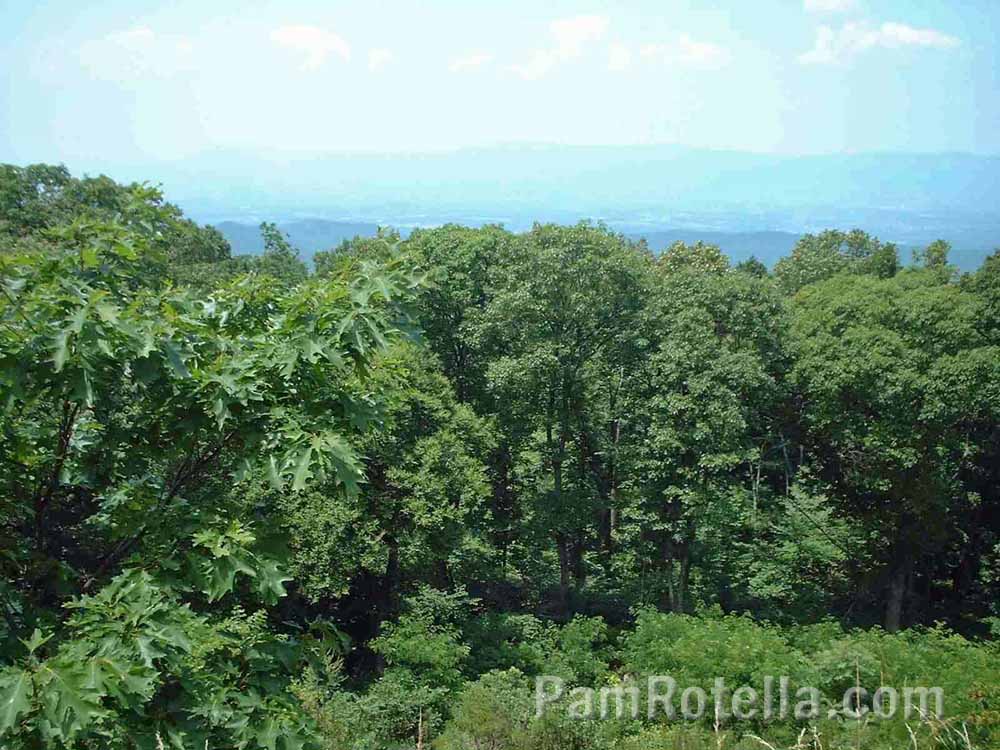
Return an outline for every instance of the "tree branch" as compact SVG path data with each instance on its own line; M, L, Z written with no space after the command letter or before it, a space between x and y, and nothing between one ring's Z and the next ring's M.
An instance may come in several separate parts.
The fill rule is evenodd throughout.
M159 520L163 511L178 494L185 484L195 477L219 457L223 449L237 433L233 431L224 437L222 441L193 461L190 456L185 458L169 482L165 483L163 492L155 507L150 511L150 515L154 520ZM83 588L87 591L98 578L119 561L147 534L151 527L150 522L142 524L133 535L123 540L102 560L94 574L88 577Z

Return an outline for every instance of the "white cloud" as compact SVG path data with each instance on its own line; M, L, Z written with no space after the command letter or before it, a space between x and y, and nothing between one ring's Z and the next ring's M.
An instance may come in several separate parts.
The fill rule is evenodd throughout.
M449 65L449 70L454 73L464 72L479 69L493 60L493 56L486 53L474 53L468 55L456 58L451 61Z
M675 42L648 44L640 48L640 56L645 59L670 65L677 65L694 68L713 69L722 67L730 61L731 57L729 51L722 46L707 42L696 41L687 34L682 34Z
M558 63L560 59L557 53L552 50L542 50L534 53L526 63L513 65L509 68L526 80L536 80L542 77L552 70Z
M716 68L725 65L729 60L729 54L727 50L720 46L712 43L695 41L686 34L680 37L678 58L681 63L693 67Z
M956 47L960 44L960 40L954 37L932 29L918 29L904 24L894 23L883 23L880 29L880 37L882 45L888 47L912 45L944 49Z
M620 43L614 43L609 48L608 70L619 72L626 70L631 66L632 60L632 50L627 46Z
M587 44L603 37L607 30L609 23L607 17L594 15L583 15L555 20L548 26L555 46L534 52L527 62L510 66L511 70L527 80L536 80L547 74L559 64L575 59L582 54Z
M884 23L877 28L858 23L848 23L836 30L829 26L819 26L813 48L799 56L798 61L803 64L832 65L846 62L861 52L878 47L885 48L918 47L942 49L952 48L960 44L960 40L954 37L932 29L920 29L898 23Z
M79 48L80 61L96 76L120 81L149 76L169 76L180 72L193 70L195 46L186 36L158 33L148 26L139 26L109 34L104 37L86 42Z
M139 26L128 30L112 33L105 38L111 42L127 48L136 49L148 48L156 39L156 35L150 27L146 26Z
M276 44L304 55L301 67L304 71L318 69L332 53L346 61L351 57L350 47L344 39L334 32L314 26L302 25L287 25L275 29L269 37Z
M560 59L565 60L577 57L581 54L586 43L600 39L606 31L609 24L607 17L592 15L585 15L557 20L551 23L550 31L556 42L556 53Z
M840 53L838 47L844 45L830 26L820 26L817 30L815 42L812 48L798 57L798 61L803 64L832 64L836 62Z
M377 72L393 61L394 56L391 50L383 48L375 48L368 51L368 67L370 71Z
M804 7L806 11L818 13L831 13L846 12L854 9L857 5L856 0L804 0Z

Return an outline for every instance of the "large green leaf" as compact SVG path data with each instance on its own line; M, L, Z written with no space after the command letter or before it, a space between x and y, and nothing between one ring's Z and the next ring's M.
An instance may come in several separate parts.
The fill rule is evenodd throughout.
M231 554L223 557L213 558L205 562L211 570L206 578L206 584L203 590L211 602L221 598L233 590L237 573L241 573L251 576L255 576L255 570L243 557L237 554Z
M87 674L80 664L50 660L42 666L42 672L46 678L45 690L47 694L46 713L50 720L58 726L63 727L67 734L72 734L88 726L102 711L100 700L102 695L100 691L87 686Z
M172 341L168 339L163 341L162 347L169 365L179 377L186 379L192 377L179 351Z
M258 589L263 599L269 603L275 603L285 595L284 583L293 579L282 574L277 561L265 559L259 562L257 569Z
M17 724L19 717L27 713L31 707L31 700L34 690L31 673L23 670L13 670L5 674L0 675L0 735L8 731Z
M56 374L61 372L66 362L69 352L69 331L64 329L59 331L54 338L54 342L52 360Z
M298 491L304 488L312 475L310 468L311 464L312 451L312 447L308 446L302 451L296 464L292 489Z

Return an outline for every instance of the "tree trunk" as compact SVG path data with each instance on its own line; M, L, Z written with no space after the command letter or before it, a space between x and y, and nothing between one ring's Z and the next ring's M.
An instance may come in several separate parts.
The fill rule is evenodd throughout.
M667 584L666 597L662 604L662 608L670 611L674 611L674 605L676 598L676 588L674 576L674 561L670 553L666 552L667 556L665 562L666 580Z
M611 435L612 448L608 472L610 484L608 502L609 506L608 513L608 533L605 545L606 551L612 552L614 545L614 537L618 524L617 496L618 472L618 465L617 458L621 435L621 422L617 417L613 419Z
M388 558L385 577L383 594L380 604L380 620L384 621L395 615L397 610L399 587L401 575L398 542L393 538L388 539Z
M667 587L664 608L672 612L680 613L684 612L690 573L690 556L687 544L678 546L673 541L667 541L662 547L663 565Z
M509 446L505 444L494 453L491 461L493 468L493 511L495 522L493 533L494 542L500 552L501 560L501 569L505 575L508 567L509 550L516 511L514 494L512 490L511 459Z
M680 568L676 592L675 605L673 611L680 613L684 613L686 603L690 572L690 554L685 544L680 560Z
M887 595L884 624L885 630L891 633L898 632L902 624L903 615L909 570L902 560L897 560L890 574L887 590Z
M611 527L612 523L611 518L612 512L610 508L599 510L598 517L598 523L599 535L601 546L605 551L611 550Z
M569 604L569 597L571 570L570 562L569 545L565 535L561 532L556 534L556 540L560 569L559 602L560 608L562 612L568 614L570 609Z
M573 542L571 546L573 575L577 589L582 589L586 581L586 568L584 560L584 541L578 536Z
M436 564L436 577L438 587L444 590L450 589L452 584L450 571L446 559L439 559Z
M381 633L383 623L393 618L398 611L398 596L401 573L398 544L394 537L387 537L386 542L388 549L388 560L384 574L375 579L368 626L369 633L374 637ZM383 654L376 654L374 661L375 670L379 673L383 672L387 665Z

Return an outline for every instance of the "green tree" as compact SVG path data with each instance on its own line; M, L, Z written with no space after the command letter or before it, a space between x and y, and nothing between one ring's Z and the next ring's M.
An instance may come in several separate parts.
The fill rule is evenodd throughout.
M652 291L640 335L646 343L646 354L640 366L630 373L626 389L629 396L626 451L633 503L629 511L631 543L661 576L664 606L679 612L687 608L692 565L710 566L712 558L733 546L733 539L713 538L713 529L734 531L728 522L742 513L739 503L758 504L761 465L778 440L774 419L780 412L781 391L779 383L786 365L783 347L785 317L781 300L771 282L714 266L695 265L662 274ZM721 573L734 566L723 563Z
M568 609L571 582L582 583L586 576L584 553L593 536L595 521L611 514L612 484L595 481L595 473L607 478L614 451L602 451L592 442L588 415L593 413L591 399L601 385L620 380L619 353L643 303L644 280L650 261L626 241L603 228L582 224L573 227L537 226L519 242L511 244L493 268L491 280L492 296L480 322L480 336L490 343L489 385L510 421L516 422L519 433L510 439L516 453L526 451L521 471L532 475L530 520L536 532L553 539L558 557L560 602ZM615 428L607 423L602 433L607 436Z
M475 229L451 225L435 229L414 231L406 243L408 249L417 254L423 267L434 270L437 283L420 295L418 313L429 347L436 353L449 380L454 383L460 400L473 404L483 413L495 410L484 382L487 359L477 335L477 325L492 295L490 278L497 264L514 241L514 236L500 227L492 226Z
M400 598L406 587L419 581L447 588L459 572L463 579L481 569L489 569L481 540L491 524L488 508L489 488L484 461L490 450L492 437L487 424L455 399L452 389L429 352L409 344L396 346L373 361L365 385L373 406L371 418L378 429L368 431L358 445L364 456L365 483L356 495L338 492L336 487L319 485L309 493L283 493L279 500L281 522L289 531L293 553L290 567L312 601L345 596L357 605L358 632L368 638L379 632L382 622L398 613Z
M316 274L321 276L340 273L345 268L362 259L375 260L384 260L398 250L401 242L401 235L396 229L379 226L375 237L366 237L356 236L351 239L345 239L335 248L316 252L313 257L313 263Z
M769 272L765 264L752 255L745 260L740 262L735 268L735 270L757 277L762 278L768 276Z
M948 262L948 257L951 250L951 245L947 242L939 239L933 242L925 248L916 250L915 249L913 255L914 263L925 268L943 268L947 266Z
M118 222L126 225L137 234L142 234L152 246L162 254L166 272L183 274L189 266L219 263L230 258L230 246L215 228L200 226L185 218L177 207L164 201L161 191L146 184L120 185L106 176L73 178L64 166L37 164L25 167L3 164L0 168L0 235L16 241L46 242L46 231L79 221Z
M263 222L259 228L264 241L264 252L256 261L254 268L257 272L270 276L292 286L301 282L308 276L308 270L304 262L300 260L298 250L291 245L287 237L272 223Z
M692 245L688 245L681 241L676 241L657 258L657 266L668 273L686 270L713 273L718 273L728 270L730 266L729 260L722 252L719 247L699 241Z
M807 234L798 241L791 255L778 261L774 269L775 278L786 293L793 294L806 285L820 281L841 273L869 274L882 278L892 277L899 269L898 251L893 243L884 243L860 230L856 229L846 233L836 230L827 230L817 235Z
M232 598L271 607L285 592L279 563L261 548L238 489L241 477L259 475L297 492L322 476L353 493L364 469L351 444L357 437L360 393L350 386L404 320L398 304L413 278L401 262L343 278L310 281L291 289L268 277L248 277L203 301L164 282L157 270L155 242L125 225L87 221L51 231L48 247L0 256L0 362L0 396L6 406L0 419L3 531L17 540L2 557L6 626L14 646L0 675L5 712L0 728L6 746L22 747L134 736L152 744L152 733L273 748L278 735L292 748L304 729L282 688L287 647L257 617L239 612ZM77 613L61 624L60 606ZM214 610L207 605L228 599L232 604Z
M932 562L961 543L964 521L975 502L963 488L959 477L978 456L968 440L966 417L956 405L981 400L995 354L977 329L978 306L974 297L929 270L908 272L891 279L844 276L802 291L795 300L791 343L796 357L791 377L800 395L807 453L834 488L845 513L864 520L870 530L871 550L880 560L884 574L875 588L885 603L884 625L894 632L922 606L918 592L928 590Z

